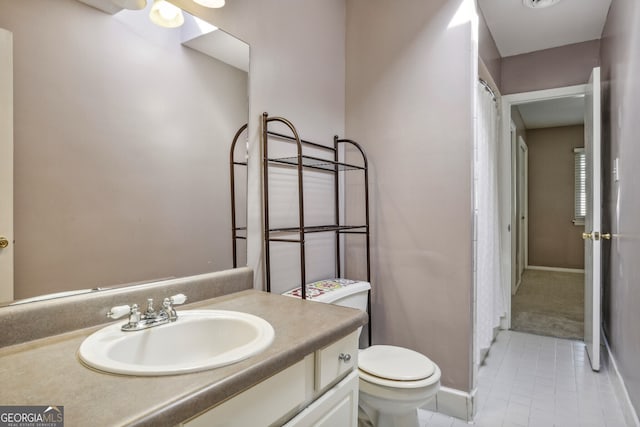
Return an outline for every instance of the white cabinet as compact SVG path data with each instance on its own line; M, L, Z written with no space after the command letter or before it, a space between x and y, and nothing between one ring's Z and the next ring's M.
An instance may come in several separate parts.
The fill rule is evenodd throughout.
M346 373L352 370L357 366L358 350L358 333L355 332L316 352L316 358L315 381L317 391L322 391L329 385Z
M284 426L286 427L356 427L358 414L358 375L357 371L352 371L349 375L311 404Z
M276 424L283 419L298 412L312 396L313 384L313 355L309 355L303 360L252 387L217 406L183 423L184 427L232 427L265 426Z
M307 356L302 360L226 401L184 422L181 426L190 427L255 427L277 425L282 425L288 420L286 427L303 427L307 426L322 427L357 427L358 397L357 351L358 332L353 333Z

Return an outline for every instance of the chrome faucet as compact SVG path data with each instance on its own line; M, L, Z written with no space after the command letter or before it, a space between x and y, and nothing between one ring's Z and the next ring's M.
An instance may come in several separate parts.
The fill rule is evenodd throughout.
M117 306L111 308L107 315L108 318L116 319L128 314L130 320L120 328L125 332L142 330L167 323L176 321L178 317L174 305L179 305L184 303L187 298L184 294L178 294L163 300L162 308L158 311L154 310L152 298L147 299L147 306L144 313L140 313L138 304Z

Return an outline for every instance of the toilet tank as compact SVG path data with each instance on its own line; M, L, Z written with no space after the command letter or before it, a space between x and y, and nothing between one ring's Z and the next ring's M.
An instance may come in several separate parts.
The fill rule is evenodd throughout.
M369 282L348 280L349 279L328 279L307 284L306 289L307 299L313 301L334 304L359 309L363 311L367 310L368 293L371 287ZM294 297L301 297L301 288L299 287L282 294Z

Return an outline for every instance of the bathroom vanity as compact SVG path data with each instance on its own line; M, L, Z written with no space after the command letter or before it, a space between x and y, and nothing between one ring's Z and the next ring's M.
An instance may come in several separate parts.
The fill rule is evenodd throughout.
M223 403L181 424L186 427L240 427L264 425L280 425L284 423L288 427L316 426L330 427L334 426L357 427L358 395L358 374L354 368L357 364L357 352L358 336L357 332L353 332L345 337L307 356L302 360ZM294 418L287 422L293 414L297 414Z
M66 425L118 426L123 425L148 426L166 425L203 426L262 426L284 424L291 427L310 426L356 426L358 393L357 360L357 328L367 323L366 314L358 310L307 301L251 290L246 290L188 305L184 309L208 309L231 310L253 314L267 320L275 330L274 342L262 353L232 365L190 374L146 377L115 375L89 369L78 360L77 351L83 340L104 325L74 331L0 348L0 380L4 386L0 389L0 402L4 405L63 405Z

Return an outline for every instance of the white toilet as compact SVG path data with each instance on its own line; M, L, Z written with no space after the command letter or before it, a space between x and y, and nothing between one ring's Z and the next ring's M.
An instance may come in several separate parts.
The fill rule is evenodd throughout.
M424 355L406 348L384 345L375 345L358 352L360 426L397 427L418 427L417 409L430 401L439 390L441 372L437 365ZM321 281L306 285L307 299L318 302L330 303L365 310L367 306L367 296L371 285L366 282L359 282L343 279ZM300 287L283 294L300 298Z

